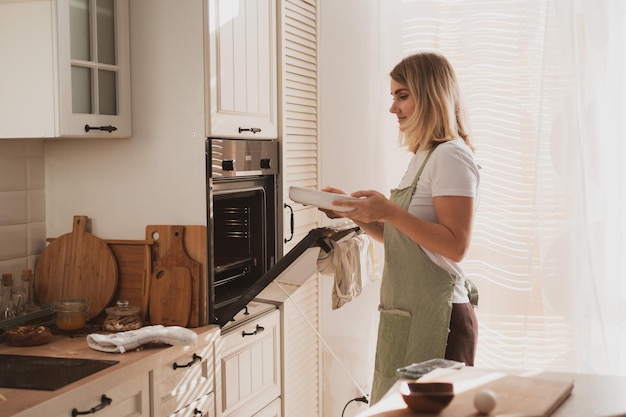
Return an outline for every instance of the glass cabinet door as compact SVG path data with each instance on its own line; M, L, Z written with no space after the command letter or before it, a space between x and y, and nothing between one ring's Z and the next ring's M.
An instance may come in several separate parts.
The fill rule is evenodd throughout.
M72 113L104 115L118 115L118 76L120 69L116 54L115 9L115 0L70 0L70 37Z

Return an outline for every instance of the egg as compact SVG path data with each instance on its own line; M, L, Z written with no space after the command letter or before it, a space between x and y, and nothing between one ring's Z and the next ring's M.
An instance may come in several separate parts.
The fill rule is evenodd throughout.
M496 405L496 394L491 390L487 389L483 389L476 394L474 398L474 405L480 414L488 414L493 411Z

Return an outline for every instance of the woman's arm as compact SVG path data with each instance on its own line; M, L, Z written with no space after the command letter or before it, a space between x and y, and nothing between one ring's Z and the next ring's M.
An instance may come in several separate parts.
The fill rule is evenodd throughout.
M355 207L354 211L335 213L351 219L361 227L380 222L389 223L397 228L422 247L457 262L461 261L469 248L473 218L474 197L448 196L433 197L433 202L439 223L433 223L422 220L409 213L408 211L393 203L377 191L368 190L355 192L351 195L360 199L354 200L346 200L338 201L336 205ZM378 226L373 232L372 236L378 240L375 233L379 231L382 239L382 227Z

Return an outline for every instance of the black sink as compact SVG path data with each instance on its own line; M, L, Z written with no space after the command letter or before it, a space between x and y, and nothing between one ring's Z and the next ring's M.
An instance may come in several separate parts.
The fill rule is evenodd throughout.
M9 388L44 390L55 390L118 363L118 361L49 357L0 354L0 387Z

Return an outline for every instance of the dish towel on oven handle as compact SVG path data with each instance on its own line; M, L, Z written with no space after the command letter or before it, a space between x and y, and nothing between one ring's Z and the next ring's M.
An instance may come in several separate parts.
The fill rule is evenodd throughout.
M197 339L197 335L193 330L178 326L172 326L154 325L140 328L136 330L131 330L110 334L89 334L86 339L90 348L101 351L114 353L116 352L123 353L126 351L135 349L145 344L152 343L159 343L173 345L191 345L195 343Z
M338 309L361 294L363 287L378 280L379 276L376 269L373 238L364 233L360 233L347 236L337 242L330 240L331 251L329 252L321 248L317 261L317 269L320 274L334 276L334 283L332 293L332 310Z

